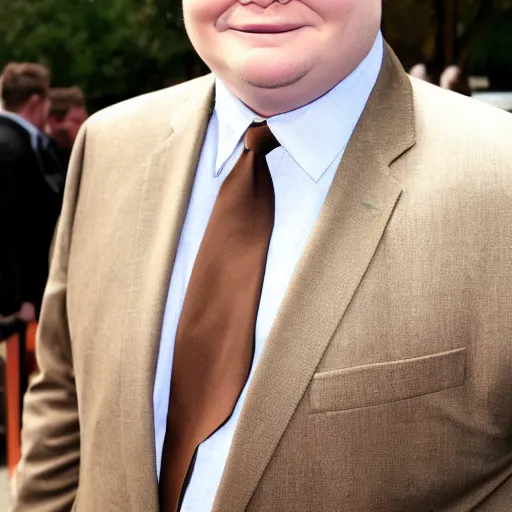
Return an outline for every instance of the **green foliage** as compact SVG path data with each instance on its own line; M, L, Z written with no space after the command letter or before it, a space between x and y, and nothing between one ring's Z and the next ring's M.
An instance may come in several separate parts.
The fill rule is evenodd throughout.
M9 61L36 61L48 65L52 71L54 86L78 85L83 88L94 107L99 107L138 94L163 87L189 76L191 63L197 60L184 33L180 2L173 0L169 3L160 0L0 0L0 66Z
M512 54L511 50L512 46L512 9L506 9L504 10L495 12L490 19L482 38L483 44L476 47L472 57L472 70L475 74L488 76L490 80L492 89L497 90L510 90L512 87Z

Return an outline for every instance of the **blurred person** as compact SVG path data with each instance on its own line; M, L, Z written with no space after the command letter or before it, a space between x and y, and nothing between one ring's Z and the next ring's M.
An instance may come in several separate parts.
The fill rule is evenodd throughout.
M427 65L423 63L418 63L411 68L409 72L410 76L427 82L432 83L432 78L428 72L427 67Z
M451 65L446 68L441 75L440 80L440 87L468 96L471 96L471 90L467 76L463 73L460 67L455 65Z
M57 145L65 167L67 170L72 149L80 128L88 116L84 94L79 87L73 87L69 88L51 88L49 95L51 102L51 107L48 119L48 132Z
M14 512L98 511L289 512L493 512L509 510L512 502L512 322L511 257L512 237L510 115L408 76L380 34L381 0L183 0L184 19L192 44L215 74L117 105L89 118L75 145L40 328L38 354L41 373L26 396L22 454Z
M41 65L33 63L11 63L6 66L1 74L3 109L0 113L0 238L1 242L0 261L0 315L7 316L14 314L28 322L38 317L45 285L48 275L48 252L60 208L63 184L63 176L48 138L42 131L46 125L50 104L48 96L50 77L48 69Z

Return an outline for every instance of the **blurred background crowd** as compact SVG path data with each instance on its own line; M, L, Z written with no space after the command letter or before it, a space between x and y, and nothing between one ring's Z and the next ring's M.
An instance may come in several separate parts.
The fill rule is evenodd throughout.
M6 182L0 182L0 209L4 212L16 212L17 226L0 224L0 240L4 241L0 255L3 265L26 266L22 274L31 276L23 284L14 304L7 305L0 292L0 315L28 323L36 321L48 268L48 254L60 209L67 167L73 145L80 127L90 113L127 98L168 86L202 75L209 71L195 54L185 34L181 13L181 2L174 0L68 0L0 0L0 99L0 172L0 180L7 179L9 162L22 162L23 172L17 182L18 196L1 196ZM383 34L411 74L424 80L512 111L512 0L384 0ZM9 229L21 248L21 262L5 262L10 256L4 245ZM9 335L0 317L0 340ZM4 380L0 342L0 383ZM0 288L9 286L0 276ZM5 418L3 414L0 418L0 435Z

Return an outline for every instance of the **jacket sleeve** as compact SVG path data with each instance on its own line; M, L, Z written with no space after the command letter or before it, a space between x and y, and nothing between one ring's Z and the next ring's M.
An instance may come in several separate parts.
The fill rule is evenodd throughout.
M22 457L17 469L15 482L14 501L11 512L58 512L72 510L78 486L80 459L80 426L70 338L67 317L66 299L68 262L85 147L85 128L82 129L74 149L64 200L63 208L55 243L55 251L39 323L36 354L40 372L31 385L24 401L22 444Z
M0 144L0 316L8 316L18 311L21 305L21 291L22 287L19 260L19 248L16 237L19 230L18 221L19 217L18 212L20 198L19 193L19 173L17 167L17 158L10 147Z

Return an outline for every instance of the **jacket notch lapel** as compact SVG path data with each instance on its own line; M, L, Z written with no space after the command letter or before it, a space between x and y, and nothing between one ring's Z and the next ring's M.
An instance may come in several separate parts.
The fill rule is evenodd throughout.
M123 344L124 369L120 394L123 454L132 508L137 511L158 509L158 486L156 468L153 404L153 390L161 331L171 273L185 217L203 142L211 113L213 98L213 78L209 76L196 81L196 90L180 103L174 96L162 96L162 111L168 112L172 127L148 157L141 189L138 207L138 222L133 237L130 278L127 284L128 298Z

